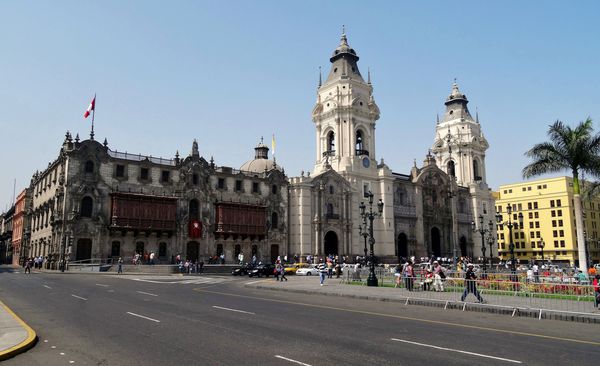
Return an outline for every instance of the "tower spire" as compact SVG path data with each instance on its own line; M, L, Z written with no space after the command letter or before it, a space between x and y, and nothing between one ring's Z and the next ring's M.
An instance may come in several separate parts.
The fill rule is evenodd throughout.
M371 79L370 66L368 69L368 84L371 84Z
M322 73L321 66L319 66L319 82L318 86L321 87L322 85Z

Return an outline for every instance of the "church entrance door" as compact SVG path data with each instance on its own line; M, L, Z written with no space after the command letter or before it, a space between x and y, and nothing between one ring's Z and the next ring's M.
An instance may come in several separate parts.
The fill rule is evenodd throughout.
M466 239L463 235L460 239L460 245L459 243L460 249L460 255L464 257L467 256L467 244Z
M324 240L324 254L328 256L329 255L338 255L338 240L337 235L334 231L330 231L326 233Z
M400 263L404 260L406 260L408 256L408 242L407 237L405 233L401 233L398 237L397 242L397 255Z
M77 241L76 258L77 261L91 259L92 245L92 240L90 239L80 239Z
M435 227L431 229L431 240L432 256L438 258L436 257L441 257L441 248L440 233L439 228Z
M187 243L186 252L186 259L191 261L193 262L198 260L199 258L199 243L195 241L191 241Z

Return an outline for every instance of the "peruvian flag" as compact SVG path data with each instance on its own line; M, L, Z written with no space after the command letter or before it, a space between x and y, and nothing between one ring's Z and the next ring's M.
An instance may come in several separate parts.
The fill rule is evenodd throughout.
M189 224L189 237L192 238L200 238L202 234L202 225L201 221L197 220L191 220Z
M90 115L91 111L94 111L95 109L95 101L96 97L95 95L91 102L84 114L84 118L86 118Z

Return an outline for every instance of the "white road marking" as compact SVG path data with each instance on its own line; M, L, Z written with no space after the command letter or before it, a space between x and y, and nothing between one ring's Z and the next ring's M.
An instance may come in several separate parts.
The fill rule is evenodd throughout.
M52 289L52 287L45 285L42 286L48 289Z
M244 283L244 285L248 285L264 281L262 280L258 280L260 281L253 281Z
M73 294L71 296L82 300L87 301L87 299Z
M138 293L151 296L159 296L156 294L154 294L146 292L140 291L135 291Z
M72 364L76 361L74 361L70 360L69 363Z
M281 359L294 363L306 366L312 366L309 364L305 363L295 360L278 355L275 355L275 357Z
M57 347L55 346L51 346L52 349L55 349Z
M106 292L113 293L116 291L111 289L110 290L106 290L108 291Z
M107 287L109 287L109 285L103 284L96 284L96 286Z
M66 354L63 352L58 353L63 356Z
M151 318L141 315L130 312L127 312L127 314L138 317L152 321L159 323L160 323L160 320L155 319Z
M216 306L213 306L213 308L215 308L230 311L243 313L253 315L255 315L255 313L239 310L228 308Z
M521 361L503 358L487 355L471 352L453 349L437 346L421 343L404 340L393 338L391 340L400 342L432 348L442 350L460 353L481 357L494 359L514 363L522 363Z

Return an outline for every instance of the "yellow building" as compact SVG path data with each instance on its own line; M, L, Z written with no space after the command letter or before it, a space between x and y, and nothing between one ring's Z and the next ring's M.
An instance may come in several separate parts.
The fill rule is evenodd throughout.
M501 260L511 259L509 247L510 241L508 222L512 223L512 231L514 247L514 254L522 263L534 260L542 260L542 253L546 261L575 264L578 258L575 219L573 201L573 187L572 178L564 176L504 185L500 185L498 192L493 192L496 199L496 211L502 214L502 224L498 224L498 253ZM600 198L583 201L585 223L584 227L589 257L595 262L600 261ZM511 205L511 218L507 214L507 205ZM523 223L519 223L520 214L523 218Z

